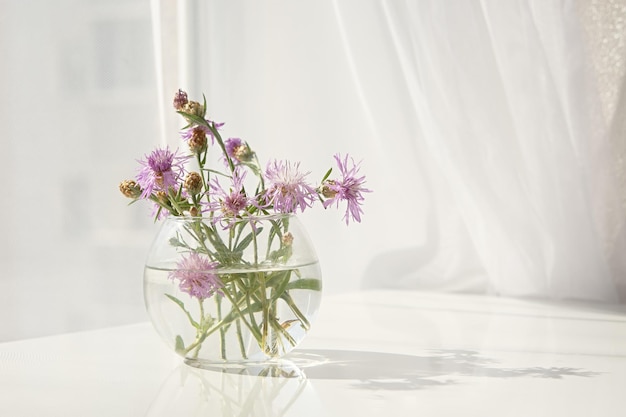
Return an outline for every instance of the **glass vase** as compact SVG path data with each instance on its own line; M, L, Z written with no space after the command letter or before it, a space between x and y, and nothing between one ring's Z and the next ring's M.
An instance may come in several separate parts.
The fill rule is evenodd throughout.
M211 367L221 364L239 364L262 363L280 358L297 346L308 332L320 304L322 284L319 262L313 246L303 225L294 214L282 214L239 219L219 219L203 217L169 217L164 220L149 252L144 272L144 297L149 316L156 330L165 342L189 364L198 367Z

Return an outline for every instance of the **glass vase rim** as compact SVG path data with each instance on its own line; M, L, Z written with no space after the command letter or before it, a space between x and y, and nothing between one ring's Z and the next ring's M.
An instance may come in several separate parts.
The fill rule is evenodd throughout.
M296 213L268 213L270 214L250 215L242 217L212 217L208 215L200 215L196 216L186 215L176 216L170 215L162 220L165 222L183 222L199 220L205 220L219 222L225 221L227 222L231 221L235 223L254 221L258 221L278 219L289 218L296 218L298 217Z

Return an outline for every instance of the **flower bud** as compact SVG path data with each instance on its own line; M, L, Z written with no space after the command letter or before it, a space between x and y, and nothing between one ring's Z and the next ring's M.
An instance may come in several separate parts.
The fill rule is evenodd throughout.
M230 138L225 141L225 147L227 155L231 157L234 160L240 162L247 162L251 161L254 156L254 153L246 143L239 138Z
M249 147L245 144L243 144L234 148L233 153L233 157L239 161L243 162L247 162L251 160L253 156L253 154Z
M282 241L283 245L287 246L291 246L293 242L294 238L292 234L289 231L282 236Z
M189 101L183 105L182 110L184 113L188 113L199 117L204 117L204 106L197 102L193 101Z
M184 186L188 193L192 195L196 195L201 192L203 184L202 178L200 174L196 172L189 172L186 177L184 182Z
M119 188L123 195L129 198L133 198L134 199L138 198L141 194L141 189L139 185L135 181L131 180L124 180L119 184Z
M163 204L169 205L169 199L167 193L164 191L157 191L155 194L156 197L159 202Z
M176 110L179 111L183 110L184 106L188 103L188 97L186 92L180 89L179 89L177 93L175 94L173 102L173 105Z
M320 188L319 190L322 195L326 198L334 198L337 193L337 191L332 187L337 183L333 180L327 180Z
M192 206L189 210L189 212L190 216L194 217L198 217L200 214L200 212L198 208L194 206Z
M206 150L207 144L207 139L206 134L204 129L197 127L194 128L191 136L188 141L189 147L192 152L198 154Z

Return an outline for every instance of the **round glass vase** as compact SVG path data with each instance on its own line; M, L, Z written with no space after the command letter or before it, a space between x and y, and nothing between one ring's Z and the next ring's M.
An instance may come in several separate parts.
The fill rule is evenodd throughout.
M148 314L156 330L165 342L189 364L198 367L211 367L222 364L241 364L264 363L280 358L297 346L308 332L320 304L322 287L321 272L317 255L305 229L297 217L291 214L274 215L216 221L207 217L169 217L165 219L152 244L146 263L144 277L144 296Z

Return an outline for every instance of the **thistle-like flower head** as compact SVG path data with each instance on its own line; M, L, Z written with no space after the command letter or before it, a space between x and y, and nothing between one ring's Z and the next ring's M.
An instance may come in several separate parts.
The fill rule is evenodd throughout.
M250 205L254 205L254 201L247 196L244 189L243 182L247 173L238 167L236 167L232 175L230 187L226 188L222 186L218 178L214 178L210 185L210 194L212 198L212 202L208 205L208 209L218 214L213 218L217 221L226 221L226 227L230 227L238 216L242 215Z
M264 196L265 203L269 206L273 206L274 210L280 213L294 213L299 208L301 212L306 208L311 206L315 200L317 194L314 188L306 182L306 177L309 173L303 173L299 171L299 163L292 164L291 162L274 160L268 163L265 173L267 185L267 189Z
M118 187L125 197L150 199L155 205L155 217L161 218L169 214L176 216L200 216L209 211L209 218L230 227L240 218L275 213L296 213L312 206L319 199L325 208L346 201L345 221L347 225L352 221L360 222L363 211L364 194L372 191L364 187L366 177L359 174L359 167L349 155L333 155L339 170L338 178L329 178L330 170L316 189L307 180L308 172L300 172L300 164L282 160L270 160L263 171L255 153L245 141L235 136L224 140L220 130L224 124L211 121L206 115L206 98L202 103L190 100L185 90L180 89L174 94L173 107L188 123L179 134L189 147L189 156L180 155L166 148L155 150L142 158L135 180L125 180ZM227 171L211 168L206 157L212 154L221 151L220 159L225 163ZM244 188L243 182L246 172L257 178L256 188ZM192 157L197 161L197 172L186 173L185 164ZM210 145L218 145L209 152ZM225 178L231 179L226 186Z
M178 281L180 290L194 297L202 300L210 297L216 293L221 293L221 288L223 284L216 273L218 262L212 262L206 257L195 252L191 252L188 256L183 256L181 260L177 263L177 268L169 273L169 278L174 281Z
M180 132L182 138L188 145L190 150L194 153L200 153L206 150L208 142L208 138L212 139L211 140L211 144L214 144L214 137L212 133L209 128L203 125L196 125Z
M363 193L372 192L363 186L365 182L365 176L359 176L359 165L355 163L353 159L347 155L342 159L339 153L334 156L342 178L325 181L322 185L320 191L323 196L327 198L323 203L325 208L335 203L338 206L341 201L346 201L346 211L344 217L347 225L351 218L357 222L361 222L361 215L363 212L361 206L364 200Z
M145 156L143 160L138 161L141 166L139 172L136 177L136 181L142 191L141 198L147 198L155 192L160 191L167 192L170 187L176 188L179 180L185 173L184 163L190 158L187 156L178 155L177 151L171 152L167 146L165 149L158 148L148 155Z
M179 89L177 93L175 95L173 101L173 106L177 111L181 111L188 102L188 96L186 92L181 89Z
M226 152L231 159L236 163L244 162L248 162L252 160L254 154L248 145L239 138L230 138L225 141L225 146Z

